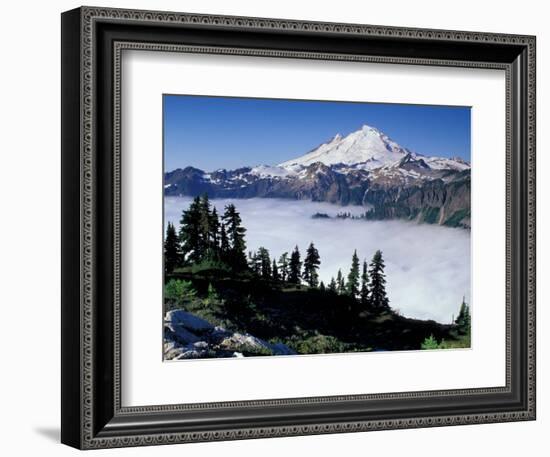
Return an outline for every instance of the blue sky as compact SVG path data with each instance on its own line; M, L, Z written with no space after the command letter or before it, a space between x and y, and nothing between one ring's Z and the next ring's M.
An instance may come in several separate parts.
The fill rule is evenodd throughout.
M376 127L402 146L422 154L445 157L458 156L470 162L470 144L471 128L469 107L459 107L365 103L287 100L174 95L164 95L164 158L166 171L192 166L208 171L221 168L232 169L242 166L264 164L273 165L304 154L339 133L345 135L367 124Z

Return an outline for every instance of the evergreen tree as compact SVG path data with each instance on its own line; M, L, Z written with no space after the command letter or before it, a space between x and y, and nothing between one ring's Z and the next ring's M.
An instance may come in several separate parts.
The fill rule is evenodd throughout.
M320 264L320 258L318 250L314 246L313 242L311 242L307 250L303 265L303 278L306 283L311 287L317 287L319 282L318 277L318 271Z
M361 282L361 286L359 294L360 296L360 301L363 306L366 307L368 303L368 280L367 263L365 260L363 263L362 269Z
M261 275L261 265L260 258L257 252L253 252L251 250L248 254L248 266L251 271L255 274L259 276Z
M359 266L359 259L355 250L352 258L352 262L349 274L348 274L346 286L346 290L349 295L354 298L357 298L359 291L359 281L360 277Z
M281 281L285 282L288 278L289 274L289 265L288 252L285 252L280 256L279 261L279 269Z
M239 270L245 269L247 265L245 235L246 229L241 225L242 221L240 215L233 204L230 204L225 207L225 211L222 217L225 227L226 234L229 242L229 249L227 257L228 263L234 268Z
M462 334L466 334L470 332L471 319L469 306L465 303L465 296L463 299L458 316L457 317L454 322L457 327L458 331Z
M337 274L336 283L336 290L338 294L342 295L346 293L345 282L342 274L341 269L339 269Z
M215 288L212 284L213 283L209 283L208 285L206 303L209 304L215 303L220 301L220 297L217 292Z
M322 280L319 284L319 289L321 292L325 292L326 291L326 287L323 281Z
M172 273L176 267L180 266L182 259L182 255L179 241L176 232L175 228L173 224L169 222L167 226L166 234L164 242L164 266L165 274Z
M277 263L275 259L276 258L273 258L272 265L272 279L275 281L279 281L280 279L279 271Z
M210 206L210 202L207 194L205 194L200 198L199 209L199 227L201 251L202 253L201 258L213 258L213 253L212 230L211 229L212 217Z
M214 207L210 215L209 232L209 241L211 253L213 257L218 258L220 257L220 252L221 248L220 243L221 242L220 223L216 208Z
M268 249L261 247L258 250L257 256L259 265L260 276L264 279L271 279L271 260Z
M369 271L370 282L369 295L369 306L374 309L378 310L387 309L389 308L389 300L388 300L385 288L386 281L384 271L385 265L383 260L381 251L377 250L372 259Z
M230 248L229 241L227 237L227 235L224 224L220 224L220 258L225 261L227 259Z
M328 289L330 292L337 293L337 284L334 278L335 277L332 277L328 287Z
M180 221L179 237L182 249L182 253L185 260L192 262L200 262L204 256L203 245L201 241L201 234L199 226L201 201L200 197L196 197L190 205L188 209L183 211Z
M289 269L288 282L296 284L300 284L301 274L301 269L302 263L300 259L300 253L297 245L291 254L289 265Z

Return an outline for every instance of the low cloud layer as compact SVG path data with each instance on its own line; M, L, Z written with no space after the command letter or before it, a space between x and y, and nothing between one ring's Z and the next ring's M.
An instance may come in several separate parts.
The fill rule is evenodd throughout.
M435 320L446 324L457 314L464 294L469 303L470 291L470 232L466 230L400 221L374 221L331 219L311 219L316 212L326 213L333 216L342 211L360 214L366 209L359 207L341 207L325 203L276 199L212 200L218 211L222 214L224 206L231 202L235 204L240 213L247 231L246 238L249 251L264 245L276 258L285 251L290 252L297 244L303 255L310 242L314 242L321 256L320 278L327 284L340 268L347 276L354 248L361 259L369 261L377 249L382 250L386 265L387 290L391 306L407 316ZM178 227L182 210L188 208L191 199L187 197L165 197L165 224L172 222Z

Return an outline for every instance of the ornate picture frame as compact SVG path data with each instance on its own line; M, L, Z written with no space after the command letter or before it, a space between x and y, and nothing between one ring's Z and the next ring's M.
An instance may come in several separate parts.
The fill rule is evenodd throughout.
M535 420L535 37L528 36L346 24L83 7L62 14L62 443L81 449L88 449L223 440L529 420ZM121 166L120 154L121 54L125 50L140 50L272 57L494 69L504 70L506 77L506 190L506 275L506 386L498 387L331 396L162 405L124 406L121 401Z

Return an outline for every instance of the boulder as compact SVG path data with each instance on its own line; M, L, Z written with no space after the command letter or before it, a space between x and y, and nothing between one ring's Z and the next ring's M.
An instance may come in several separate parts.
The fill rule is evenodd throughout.
M223 349L230 351L241 352L245 351L252 352L263 352L267 351L272 352L270 344L258 338L248 334L235 333L230 336L222 340L222 342L218 345Z
M189 330L194 333L201 332L205 332L214 329L213 325L207 321L183 310L179 309L167 312L165 318L165 323L170 324L174 326L180 326L185 328Z
M209 337L209 341L213 344L219 344L224 340L229 337L233 335L233 333L220 326L216 326L210 333L208 337Z
M165 338L169 340L173 340L179 343L184 345L197 342L201 339L196 335L188 330L184 327L180 325L175 325L171 323L165 323L164 328Z
M165 339L164 348L164 359L166 360L170 360L175 359L184 352L185 352L186 348L183 346L174 341L166 341Z
M198 341L193 344L193 348L201 350L205 350L209 348L209 344L205 341Z

